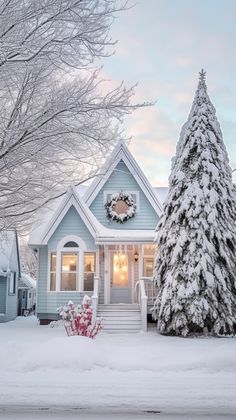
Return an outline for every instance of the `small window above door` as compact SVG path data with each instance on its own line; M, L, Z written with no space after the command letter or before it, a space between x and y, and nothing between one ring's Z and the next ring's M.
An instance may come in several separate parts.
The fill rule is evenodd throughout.
M73 241L71 241L67 242L64 246L65 248L69 247L67 248L73 248L76 247L74 248L78 247L78 244L77 243Z

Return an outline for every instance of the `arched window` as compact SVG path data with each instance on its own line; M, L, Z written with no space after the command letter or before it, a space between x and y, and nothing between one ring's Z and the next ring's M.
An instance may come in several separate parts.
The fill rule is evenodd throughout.
M96 256L95 252L91 252L87 251L85 242L80 238L74 235L66 236L58 243L56 252L54 251L50 253L50 272L49 291L92 291L93 289Z
M79 246L76 242L72 241L67 242L64 246L65 248L69 247L68 248L74 247L78 247Z

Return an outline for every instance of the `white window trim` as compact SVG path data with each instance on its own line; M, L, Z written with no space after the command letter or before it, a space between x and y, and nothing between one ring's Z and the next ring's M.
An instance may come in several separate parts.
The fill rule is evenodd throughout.
M57 245L57 249L50 249L48 252L48 272L47 293L77 293L84 292L84 253L95 253L95 275L97 275L98 265L97 267L98 255L98 250L93 250L87 249L86 243L79 237L74 235L70 235L63 238ZM78 256L78 267L76 285L76 290L66 291L61 291L61 262L62 258L61 257L63 252L75 252ZM52 291L50 289L50 270L51 254L56 252L56 290ZM63 247L66 243L72 241L78 243L78 247Z
M55 290L51 291L50 289L51 271L50 269L51 265L51 254L55 253L56 255L56 259L57 257L57 250L55 249L50 249L48 252L48 268L47 272L48 274L47 278L48 276L47 285L47 292L51 293L55 293L57 291ZM57 271L57 266L56 269Z
M16 272L12 271L10 271L9 276L8 290L8 294L9 296L13 296L16 295ZM14 291L11 291L11 285L13 285Z
M141 192L137 191L124 190L123 192L130 194L136 195L136 212L137 214L140 210L140 193ZM121 191L108 190L104 190L103 195L104 206L107 202L107 195L109 194L113 194L118 193Z

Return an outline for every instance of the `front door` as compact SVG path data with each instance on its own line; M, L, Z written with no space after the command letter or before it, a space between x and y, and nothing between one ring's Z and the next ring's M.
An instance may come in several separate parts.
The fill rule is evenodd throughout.
M131 284L131 256L129 253L115 252L110 252L110 267L111 279L110 296L111 296L110 303L132 303Z

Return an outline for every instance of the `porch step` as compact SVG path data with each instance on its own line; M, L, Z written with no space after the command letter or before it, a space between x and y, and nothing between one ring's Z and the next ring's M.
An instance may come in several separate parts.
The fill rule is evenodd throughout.
M112 304L108 305L98 305L97 316L102 318L102 326L104 331L110 333L139 332L141 329L141 317L139 305L134 304Z
M111 310L120 310L118 311L125 310L139 310L139 305L137 304L100 304L98 305L99 309L106 310L106 309Z

